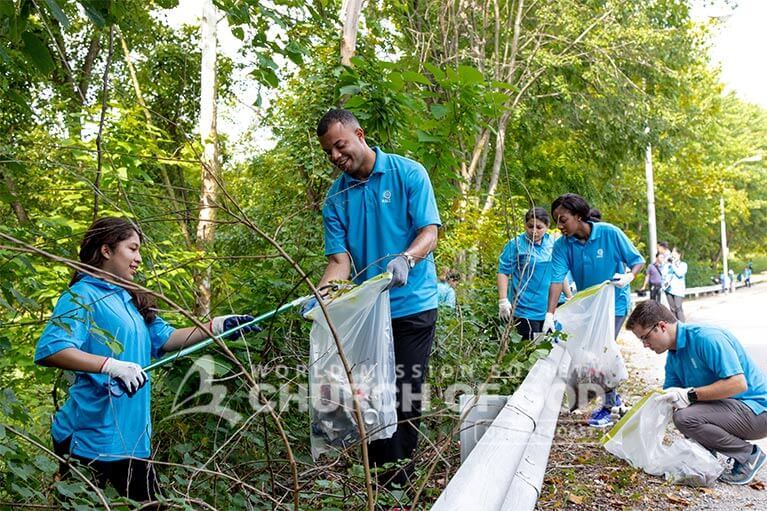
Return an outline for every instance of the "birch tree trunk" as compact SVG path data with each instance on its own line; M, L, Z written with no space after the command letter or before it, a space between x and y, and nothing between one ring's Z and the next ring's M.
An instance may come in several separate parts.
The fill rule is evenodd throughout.
M341 63L346 66L351 66L351 59L355 53L356 45L356 39L362 5L362 0L346 0L346 4L341 44Z
M202 7L201 34L201 94L200 117L200 133L203 150L201 170L201 182L202 182L196 241L196 248L202 252L212 247L215 234L215 206L217 191L217 178L220 169L217 136L217 93L216 88L217 34L216 30L217 12L211 0L203 0ZM195 313L199 316L206 316L210 313L211 301L211 268L209 267L196 274L196 294Z

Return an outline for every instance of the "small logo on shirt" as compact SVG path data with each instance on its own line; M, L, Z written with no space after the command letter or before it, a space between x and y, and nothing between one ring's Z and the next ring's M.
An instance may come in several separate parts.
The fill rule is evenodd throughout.
M596 254L596 258L603 258L604 252L601 248L597 250Z
M385 190L382 195L382 203L387 204L391 202L391 195L392 195L390 190Z

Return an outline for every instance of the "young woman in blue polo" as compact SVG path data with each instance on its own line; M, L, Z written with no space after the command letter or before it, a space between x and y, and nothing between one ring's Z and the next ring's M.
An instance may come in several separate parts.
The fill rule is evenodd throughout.
M546 210L540 207L533 207L525 214L525 230L506 244L500 256L497 277L497 285L499 300L499 317L508 322L513 316L514 326L523 339L531 340L535 332L541 332L547 309L549 285L551 281L551 262L554 240L547 232L550 224L550 218ZM569 286L565 284L563 290L569 295Z
M568 193L557 198L551 205L552 215L563 235L554 245L552 260L552 282L549 289L548 309L542 330L547 331L554 329L554 314L564 277L570 271L579 290L613 279L616 274L620 276L615 282L616 287L614 316L616 338L629 309L630 296L622 288L626 288L644 266L644 260L627 236L618 228L606 222L593 222L590 217L590 207L584 198L576 194ZM621 405L620 395L614 390L610 390L605 396L602 408L595 411L589 419L589 425L596 427L606 427L612 423L611 412L612 407Z
M67 401L54 415L51 429L55 452L62 457L70 457L90 466L96 473L98 486L104 487L108 481L122 495L137 501L154 500L158 491L157 478L149 460L151 453L150 442L152 431L150 418L151 380L142 368L154 358L207 338L207 332L196 327L175 329L158 316L153 297L129 287L141 263L140 249L142 238L138 227L126 218L105 217L94 222L86 233L80 247L79 258L93 275L76 272L66 292L62 293L36 347L35 360L37 364L73 371L75 376ZM254 319L249 315L215 317L207 328L216 335ZM256 330L255 325L247 325L234 335ZM68 472L68 464L62 463L60 470L62 476Z

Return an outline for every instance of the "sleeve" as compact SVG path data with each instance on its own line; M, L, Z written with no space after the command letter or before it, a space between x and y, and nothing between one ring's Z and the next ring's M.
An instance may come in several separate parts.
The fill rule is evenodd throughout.
M438 211L435 197L429 177L426 171L422 166L418 165L409 175L407 186L408 202L408 210L411 221L417 231L429 225L434 225L441 226L441 221Z
M744 374L744 370L742 366L737 353L731 344L730 340L724 332L709 330L699 336L698 341L698 345L697 354L702 358L705 365L720 379L724 379L739 374Z
M149 332L151 343L151 358L158 358L164 354L163 347L175 330L177 330L160 317L156 316L152 323L148 325Z
M36 363L64 349L71 348L81 349L88 339L91 321L88 306L84 305L84 300L68 290L60 296L52 315L45 327L37 344L34 359Z
M498 273L506 275L511 275L513 271L512 263L516 256L516 245L513 240L510 240L505 246L499 258Z
M645 263L645 260L627 236L620 229L616 228L614 233L616 234L619 252L624 262L630 268L636 265Z
M330 190L323 206L323 219L325 246L325 255L328 256L339 253L344 253L348 251L346 244L346 230L336 206L336 201L334 196L343 192L338 192L338 188L334 185Z
M562 283L564 279L568 274L569 270L569 266L567 258L567 249L564 243L564 237L560 237L554 244L552 256L552 274L551 283Z

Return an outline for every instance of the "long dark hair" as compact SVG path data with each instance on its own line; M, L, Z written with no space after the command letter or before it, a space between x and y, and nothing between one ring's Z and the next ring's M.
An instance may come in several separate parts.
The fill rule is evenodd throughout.
M101 268L104 262L104 258L101 252L102 245L107 245L111 250L115 250L118 243L127 239L134 233L143 241L143 236L137 225L128 219L113 217L104 217L95 221L86 232L80 246L79 255L80 262L96 267ZM152 323L156 317L156 302L153 296L136 290L126 289L133 299L135 305L146 323ZM76 271L70 282L70 287L83 278L86 274Z
M586 200L582 196L572 193L567 193L556 198L551 205L551 213L554 217L554 212L557 208L562 207L574 215L580 217L581 221L586 221L590 219L590 207Z

